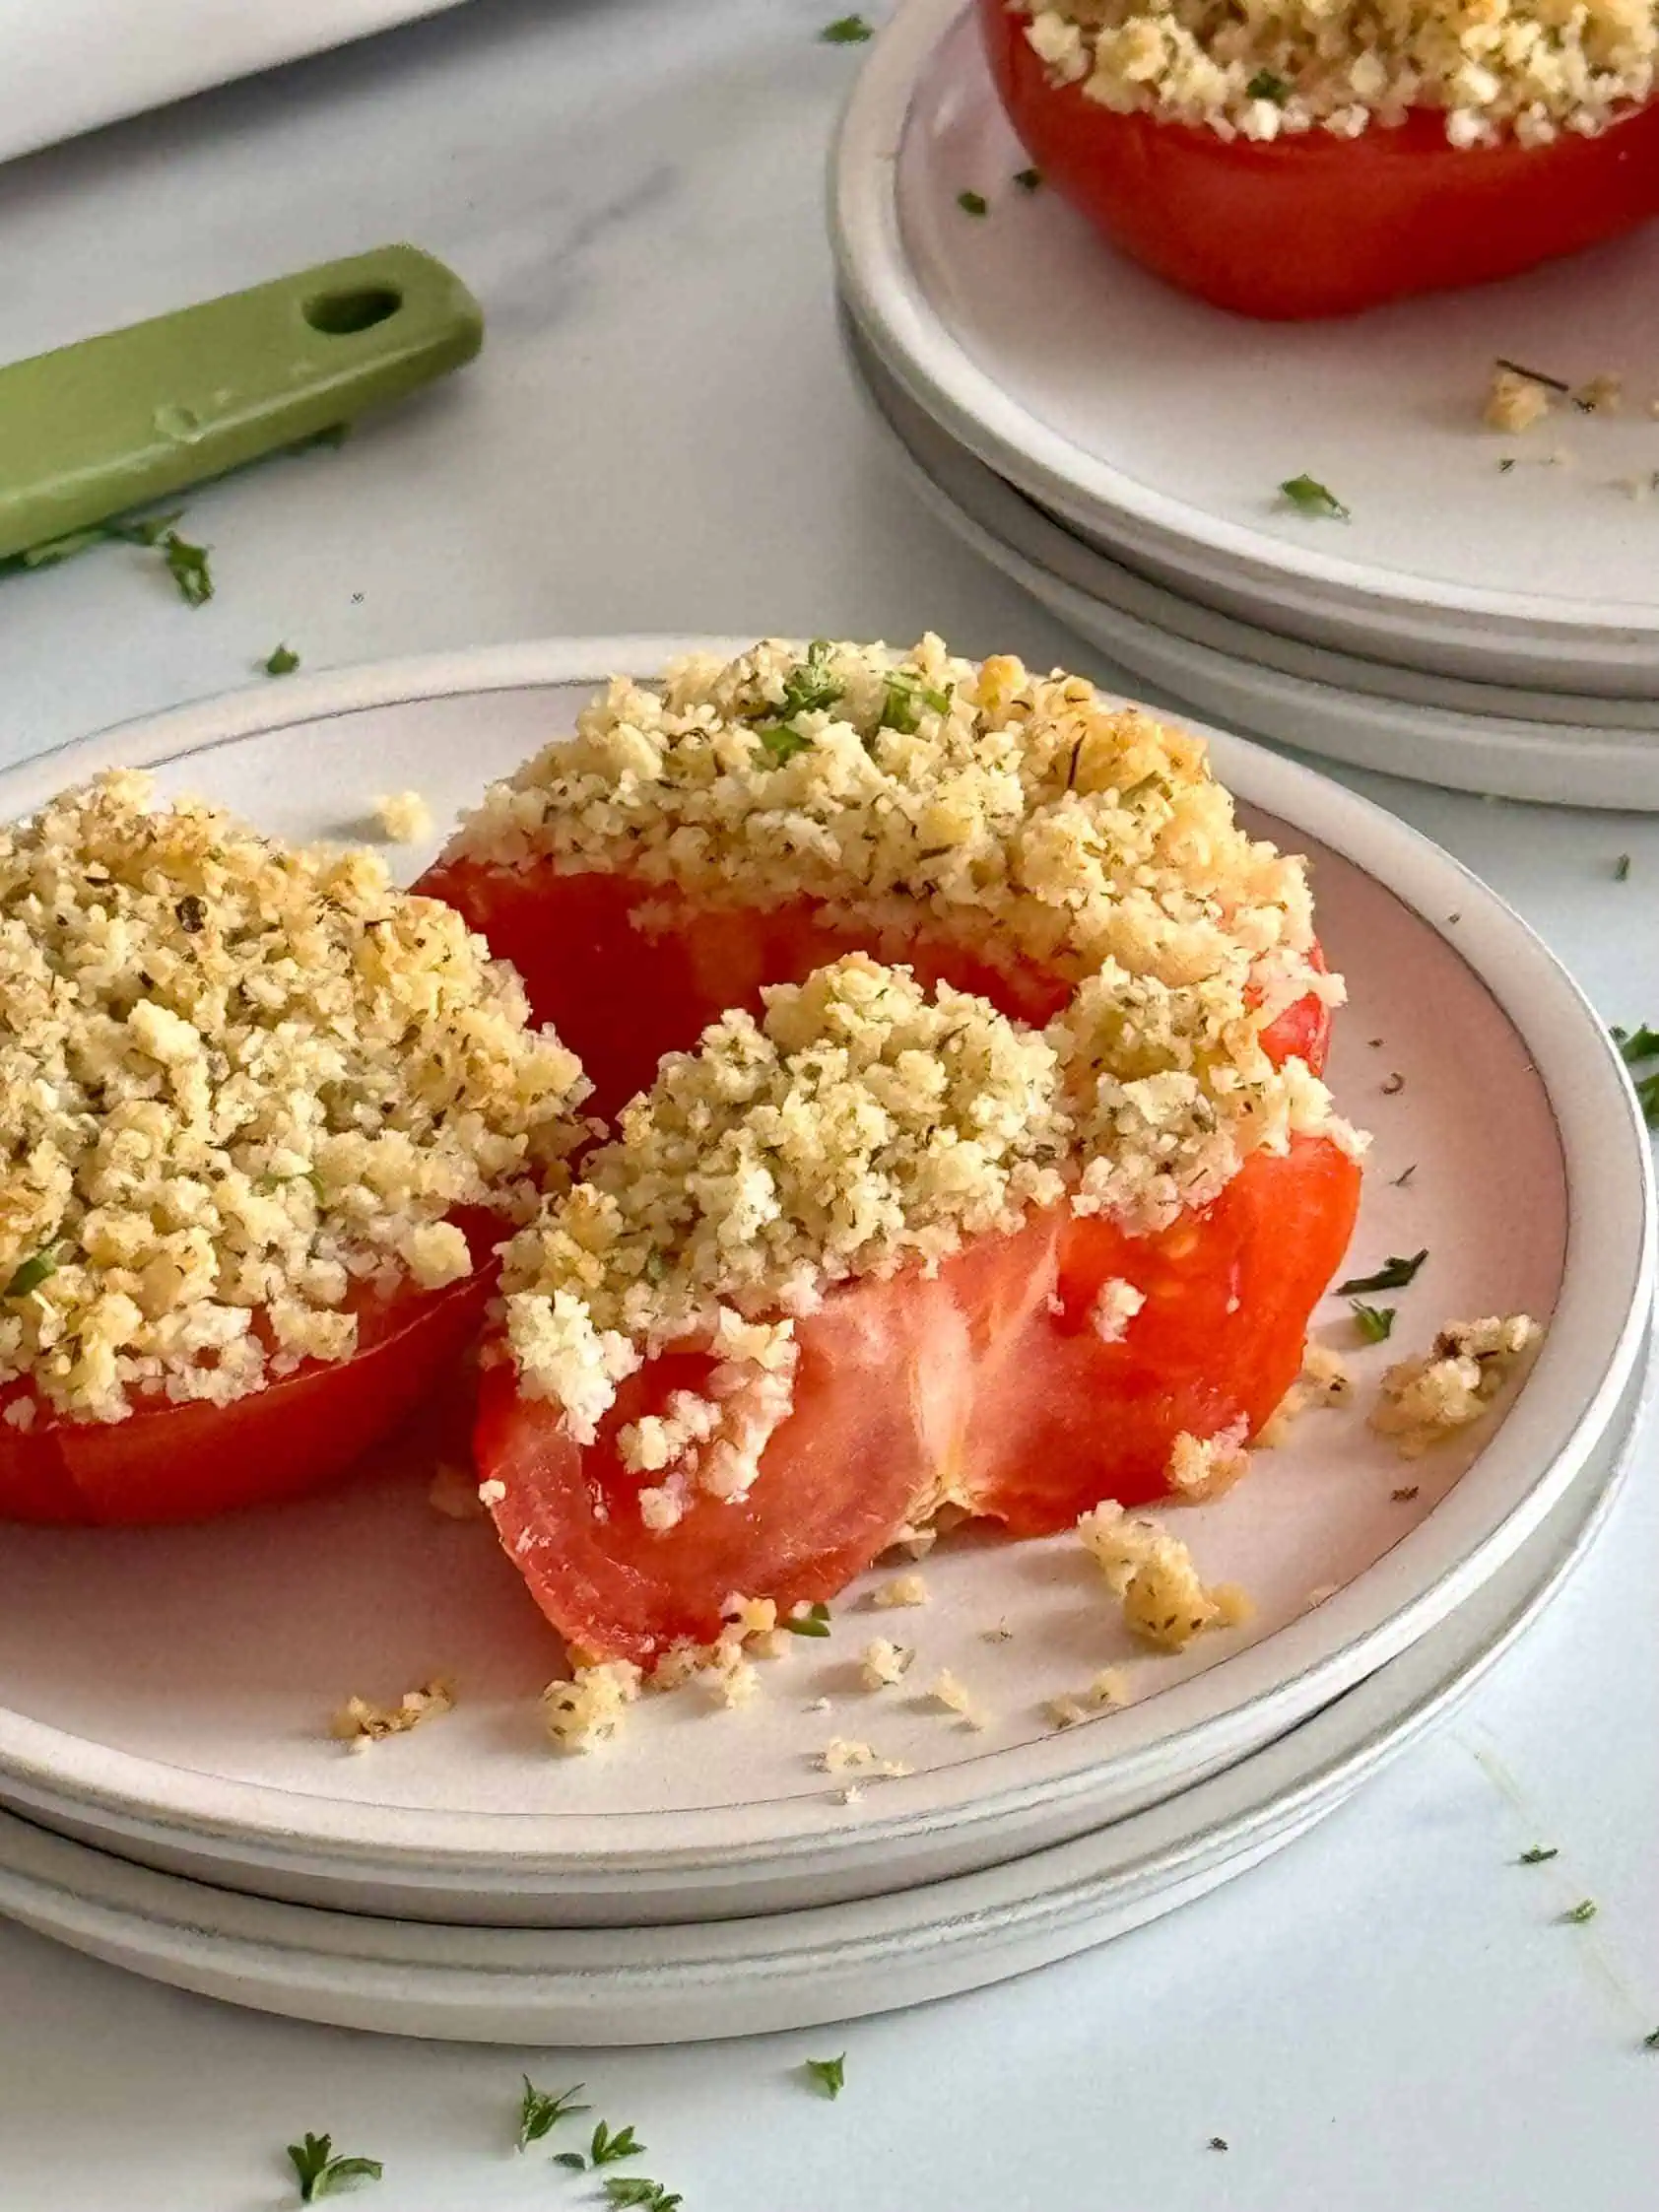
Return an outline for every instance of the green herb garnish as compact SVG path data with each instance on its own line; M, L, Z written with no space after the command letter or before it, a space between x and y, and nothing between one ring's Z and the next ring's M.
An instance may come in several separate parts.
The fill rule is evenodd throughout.
M1629 878L1631 865L1631 855L1626 852L1619 855L1616 860L1613 872L1614 880L1622 883Z
M1336 1286L1336 1296L1354 1297L1372 1292L1405 1288L1411 1284L1428 1255L1427 1247L1408 1258L1390 1256L1379 1270L1368 1276L1349 1279Z
M2 1295L7 1299L22 1299L35 1290L57 1271L60 1262L58 1248L53 1244L47 1244L18 1265Z
M1264 68L1252 78L1246 88L1246 97L1253 101L1265 101L1282 105L1290 95L1291 87L1287 82Z
M633 2129L630 2124L614 2133L602 2119L595 2127L589 2146L589 2164L595 2168L642 2155L647 2147L636 2140Z
M1567 382L1546 373L1534 370L1502 357L1496 357L1495 366L1501 369L1563 395L1569 394L1571 387Z
M1643 2038L1643 2047L1652 2050L1659 2050L1659 2027L1657 2027Z
M206 547L187 542L170 529L159 541L167 569L186 604L193 608L201 606L214 596L214 588Z
M1212 2151L1225 2152L1229 2148L1227 2139L1217 2135L1209 2139L1209 2147Z
M827 24L819 34L820 41L832 44L850 44L869 41L874 35L873 27L859 14L850 14Z
M1375 1344L1386 1340L1391 1336L1397 1308L1391 1307L1376 1307L1352 1299L1351 1306L1357 1331L1363 1342Z
M982 218L988 214L989 204L985 196L975 190L963 190L958 194L957 204L961 210L971 217Z
M1391 1179L1391 1187L1403 1187L1407 1186L1415 1174L1417 1164L1413 1163L1406 1168L1399 1175Z
M295 672L300 665L299 655L285 643L280 643L263 662L264 673L273 677L280 677Z
M553 2162L570 2171L581 2172L586 2170L587 2162L583 2154L575 2152L556 2153Z
M814 740L785 723L775 723L759 728L756 733L763 750L776 765L783 765L799 753L812 747Z
M812 1638L829 1638L830 1617L829 1605L818 1601L803 1611L791 1613L779 1622L778 1626L797 1636Z
M844 2072L845 2052L829 2059L808 2059L805 2063L805 2071L812 2081L817 2084L830 2101L837 2099L844 2086Z
M1563 1921L1569 1924L1584 1924L1596 1917L1598 1907L1593 1900L1587 1898L1580 1901L1561 1915Z
M1627 1067L1633 1070L1645 1063L1659 1057L1659 1032L1643 1024L1633 1033L1627 1033L1615 1026L1611 1033ZM1659 1071L1635 1078L1634 1089L1648 1126L1659 1126Z
M1509 473L1513 471L1517 463L1513 456L1506 456L1499 459L1497 465L1499 473Z
M1033 193L1041 187L1043 180L1041 171L1032 166L1015 172L1013 181L1022 190L1028 193Z
M364 2157L333 2157L330 2134L318 2136L307 2133L301 2143L288 2145L287 2150L298 2179L299 2202L307 2204L333 2192L347 2182L362 2180L378 2180L383 2177L381 2161Z
M1352 519L1351 510L1331 493L1328 488L1306 473L1281 483L1278 489L1285 500L1304 513L1348 521Z
M641 2178L611 2177L604 2182L604 2191L607 2201L614 2206L639 2208L639 2212L678 2212L684 2201L681 2195L669 2192L664 2184Z
M1525 1867L1547 1862L1559 1855L1559 1847L1533 1846L1521 1853L1518 1862Z
M835 675L830 657L833 648L828 639L816 639L809 645L805 658L792 669L784 680L779 719L787 722L803 712L828 710L841 700L845 687Z
M536 2089L524 2076L516 2147L521 2151L544 2138L562 2118L588 2111L592 2108L573 2103L584 2085L579 2083L564 2092L552 2096Z

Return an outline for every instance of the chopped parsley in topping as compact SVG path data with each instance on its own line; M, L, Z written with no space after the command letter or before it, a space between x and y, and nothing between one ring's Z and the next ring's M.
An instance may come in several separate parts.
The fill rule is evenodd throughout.
M59 1265L59 1254L55 1245L48 1244L21 1263L8 1282L2 1295L7 1299L21 1299L34 1291L56 1272Z
M1264 69L1257 72L1246 85L1246 97L1253 101L1265 101L1282 105L1290 94L1291 88L1287 82L1270 71Z
M1585 1924L1596 1916L1598 1910L1595 1901L1587 1898L1580 1901L1561 1915L1563 1922L1570 1924Z
M1414 1502L1420 1494L1421 1485L1411 1485L1393 1489L1390 1494L1391 1502L1398 1503Z
M1410 1182L1416 1172L1417 1163L1412 1163L1399 1175L1391 1179L1391 1187L1406 1187Z
M521 2151L544 2138L562 2118L588 2111L591 2108L573 2103L584 2085L579 2083L563 2093L552 2095L536 2090L524 2076L516 2147Z
M1397 1308L1373 1307L1353 1299L1351 1305L1357 1331L1363 1342L1375 1344L1384 1341L1391 1335Z
M1222 2152L1228 2151L1229 2147L1227 2139L1217 2135L1210 2138L1208 2147L1213 2151Z
M919 726L919 706L925 706L940 715L949 713L952 704L952 692L929 687L917 676L905 670L895 670L887 678L880 727L896 729L901 734L913 734Z
M1427 1247L1408 1258L1392 1256L1372 1275L1349 1279L1336 1286L1336 1296L1353 1297L1371 1292L1405 1288L1411 1284L1428 1256Z
M859 14L850 14L827 24L819 34L820 42L834 44L850 44L869 41L874 35L874 28Z
M980 218L988 214L988 200L980 193L973 190L964 190L959 193L957 203L961 210L971 217Z
M1516 465L1514 456L1507 456L1499 459L1497 465L1499 473L1511 473Z
M841 700L845 687L834 672L831 658L833 647L828 639L816 639L809 645L805 658L784 678L781 719L788 721L806 711L827 711Z
M1613 871L1614 881L1623 882L1628 879L1631 865L1631 855L1626 852L1618 855Z
M187 894L176 902L174 911L181 927L186 934L199 934L204 925L206 916L205 902L195 894Z
M1399 1071L1392 1071L1380 1087L1383 1096L1395 1096L1404 1088L1405 1078Z
M638 2212L677 2212L683 2204L683 2196L668 2191L663 2183L641 2178L611 2177L604 2182L604 2191L607 2201L614 2206L638 2208Z
M1027 193L1033 193L1041 187L1043 180L1041 171L1032 166L1015 172L1013 180L1018 187Z
M1652 2050L1659 2050L1659 2027L1657 2027L1643 2038L1643 2047Z
M809 1638L828 1638L830 1634L829 1605L818 1601L803 1611L798 1610L778 1621L777 1626L797 1636Z
M1525 1867L1547 1862L1559 1855L1559 1847L1533 1846L1521 1853L1518 1862Z
M833 2058L805 2060L804 2070L812 2082L816 2084L830 2101L837 2099L844 2086L844 2072L845 2052Z
M175 531L169 530L160 542L166 566L185 603L192 607L200 607L214 596L214 585L209 565L208 548L182 540Z
M301 2143L288 2145L287 2150L299 2182L299 2200L306 2205L330 2194L348 2182L382 2178L382 2162L363 2156L333 2156L331 2136L306 2134Z
M613 2132L602 2119L594 2129L589 2148L589 2164L595 2168L643 2155L647 2147L637 2141L631 2124Z
M1645 1024L1628 1034L1615 1026L1611 1033L1627 1067L1633 1070L1659 1057L1659 1033ZM1648 1126L1659 1126L1659 1070L1635 1078L1635 1091Z
M1497 357L1494 364L1497 369L1562 395L1567 395L1571 388L1566 381L1546 373L1535 370L1502 357Z
M274 677L280 677L295 672L300 665L299 655L285 643L280 643L262 663L265 674Z
M1278 490L1287 502L1304 513L1348 521L1352 519L1351 511L1326 486L1305 473L1281 483Z
M763 750L776 765L782 766L798 754L811 749L813 740L784 722L760 728L756 733Z

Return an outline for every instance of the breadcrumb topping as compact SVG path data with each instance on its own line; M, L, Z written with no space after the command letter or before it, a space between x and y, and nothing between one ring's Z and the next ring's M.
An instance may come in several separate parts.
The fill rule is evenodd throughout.
M1173 1441L1166 1469L1166 1480L1172 1493L1191 1502L1219 1497L1248 1472L1250 1457L1244 1443L1248 1424L1241 1418L1211 1438L1201 1438L1182 1431Z
M1077 1725L1100 1712L1130 1703L1134 1694L1132 1681L1126 1669L1113 1667L1098 1672L1083 1692L1062 1694L1046 1701L1041 1709L1052 1728L1063 1729Z
M1544 1333L1529 1315L1518 1314L1448 1323L1435 1337L1429 1353L1400 1362L1385 1371L1369 1423L1376 1432L1393 1440L1402 1457L1416 1457L1483 1416Z
M1396 127L1416 108L1442 111L1448 142L1464 149L1512 138L1523 146L1544 144L1563 131L1593 137L1651 95L1659 32L1649 0L1060 0L1056 7L1012 0L1031 20L1026 36L1058 81L1081 84L1086 96L1118 112L1146 111L1259 142L1316 128L1355 138L1371 126Z
M446 1677L434 1677L421 1687L405 1692L395 1705L382 1707L355 1695L331 1717L329 1734L357 1752L391 1735L408 1732L429 1719L450 1711L455 1705L455 1685Z
M430 837L433 827L433 819L429 804L420 792L412 789L378 798L374 804L374 816L387 839L396 843L418 843Z
M837 918L907 944L922 924L1011 971L1032 961L1076 983L1108 959L1175 985L1253 965L1267 1022L1305 991L1313 923L1305 867L1236 826L1230 797L1211 776L1201 739L1103 701L1087 680L1060 672L1037 678L1010 655L970 664L929 635L907 655L879 644L763 642L728 665L700 655L678 664L659 691L621 676L578 718L574 739L559 739L487 796L453 840L449 855L510 869L548 858L566 871L615 870L711 902L766 906L806 897Z
M356 1346L355 1305L408 1281L436 1288L470 1271L467 1241L448 1214L483 1206L522 1221L578 1137L586 1079L551 1031L528 1030L522 987L448 907L392 889L382 860L365 851L290 850L198 799L154 809L148 777L122 771L53 800L33 820L0 833L0 1392L17 1383L59 1416L114 1422L140 1397L229 1402L310 1360L343 1360Z
M871 1604L878 1609L896 1609L927 1605L931 1600L931 1592L925 1579L919 1573L907 1573L892 1578L879 1586L871 1594Z
M866 1644L860 1658L860 1678L865 1688L873 1692L897 1684L911 1665L915 1655L913 1647L901 1646L884 1638L877 1638Z
M1122 1607L1125 1626L1140 1640L1163 1650L1179 1651L1198 1634L1209 1628L1234 1626L1249 1617L1249 1600L1234 1584L1205 1585L1185 1544L1149 1517L1129 1516L1115 1501L1105 1501L1079 1518L1079 1536Z
M618 1660L574 1667L570 1678L552 1681L541 1694L548 1734L560 1751L574 1754L587 1752L614 1739L623 1724L628 1709L640 1695L641 1670L631 1662Z
M890 1779L905 1777L914 1772L908 1762L883 1759L867 1742L836 1737L831 1739L818 1756L817 1763L822 1771L831 1775L860 1774L872 1778Z

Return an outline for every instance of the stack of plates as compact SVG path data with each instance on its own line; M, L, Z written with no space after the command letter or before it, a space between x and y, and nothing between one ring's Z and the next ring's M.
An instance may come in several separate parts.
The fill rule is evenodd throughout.
M414 1442L341 1495L187 1530L8 1530L0 1562L0 1910L92 1952L181 1985L311 2019L408 2033L515 2041L657 2041L803 2025L982 1983L1111 1936L1214 1886L1297 1835L1464 1695L1578 1561L1615 1493L1638 1408L1654 1274L1646 1136L1617 1052L1575 986L1520 921L1452 860L1390 817L1292 762L1215 735L1216 768L1261 831L1315 856L1322 939L1351 985L1330 1073L1345 1107L1377 1131L1354 1263L1429 1247L1388 1347L1358 1348L1345 1302L1331 1299L1319 1333L1352 1350L1361 1403L1390 1357L1425 1345L1447 1315L1525 1309L1549 1321L1543 1352L1504 1415L1406 1468L1352 1409L1307 1414L1237 1491L1179 1516L1202 1570L1252 1591L1255 1621L1166 1659L1131 1653L1077 1543L945 1542L928 1561L925 1611L869 1615L849 1592L826 1642L802 1642L765 1673L765 1698L740 1712L706 1710L692 1694L643 1702L619 1743L586 1759L558 1759L541 1736L536 1692L563 1658L486 1524L436 1516ZM156 767L164 789L205 791L285 837L352 834L376 789L419 788L441 822L559 729L603 677L727 640L579 640L293 681L98 739L0 777L0 818L112 763ZM439 1671L458 1681L455 1712L354 1758L327 1739L327 1715L352 1693L386 1700ZM1058 1733L1043 1709L1114 1662L1130 1665L1134 1702ZM857 1653L897 1619L919 1652L913 1683L873 1695L859 1683ZM820 1759L837 1736L915 1770L847 1799ZM972 1730L922 1694L949 1667L985 1708Z
M1621 414L1561 409L1523 437L1484 429L1480 409L1495 357L1521 361L1573 386L1649 359L1644 319L1659 239L1642 235L1504 285L1311 326L1251 324L1180 296L1114 254L1051 193L1015 183L1025 159L993 93L969 0L911 0L872 48L844 120L831 176L831 228L856 369L934 507L953 527L1085 636L1187 705L1341 761L1501 795L1620 807L1659 808L1659 595L1649 584L1659 520L1659 384L1632 382ZM1351 519L1302 512L1277 487L1304 475L1329 488ZM982 216L962 207L964 191L988 203Z

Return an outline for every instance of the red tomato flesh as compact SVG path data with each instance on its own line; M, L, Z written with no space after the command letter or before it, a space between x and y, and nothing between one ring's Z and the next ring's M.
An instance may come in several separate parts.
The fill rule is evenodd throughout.
M774 1598L781 1608L832 1596L913 1522L948 1500L1024 1536L1062 1529L1106 1496L1128 1505L1160 1496L1174 1437L1261 1427L1299 1372L1307 1317L1346 1249L1358 1204L1359 1167L1328 1139L1297 1140L1286 1156L1254 1155L1213 1207L1151 1239L1130 1239L1106 1223L1054 1208L1012 1237L978 1240L926 1280L914 1273L841 1287L796 1328L800 1351L794 1409L769 1440L748 1500L730 1505L697 1494L675 1528L651 1532L638 1514L639 1478L620 1466L616 1430L705 1378L711 1361L697 1348L671 1349L625 1383L592 1447L571 1443L557 1406L518 1397L506 1363L486 1371L475 1448L481 1475L505 1486L494 1510L499 1534L544 1612L567 1641L598 1656L647 1663L677 1639L712 1640L729 1594ZM1101 1287L1116 1277L1133 1283L1147 1299L1122 1343L1105 1344L1089 1320Z
M330 1484L450 1379L482 1322L496 1273L493 1261L445 1289L359 1301L359 1349L342 1363L313 1362L223 1407L203 1403L144 1402L118 1423L75 1422L43 1410L27 1431L0 1420L0 1519L46 1523L135 1525L187 1521L304 1495ZM0 1405L30 1394L25 1384L0 1392Z
M652 1081L665 1051L693 1049L704 1029L730 1009L761 1013L763 984L797 982L853 949L909 966L929 987L942 980L984 997L1010 1017L1040 1027L1066 1006L1077 987L1074 979L1021 959L994 965L926 922L900 935L830 925L806 899L763 907L697 904L678 892L608 871L564 872L545 861L512 871L461 861L437 863L415 888L455 907L523 977L535 1021L553 1024L594 1083L593 1110L608 1117ZM1316 1072L1323 1066L1330 1011L1312 995L1287 1011L1263 1037L1276 1061L1299 1052Z
M1316 128L1259 144L1138 111L1120 115L1086 96L1080 84L1056 85L1026 37L1029 17L1011 13L1003 0L979 0L984 43L1001 102L1045 180L1122 251L1172 285L1223 308L1264 319L1306 319L1349 314L1401 297L1491 282L1615 236L1659 214L1659 101L1639 107L1595 138L1567 131L1542 146L1453 147L1440 111L1415 109L1399 127L1372 126L1352 140Z

